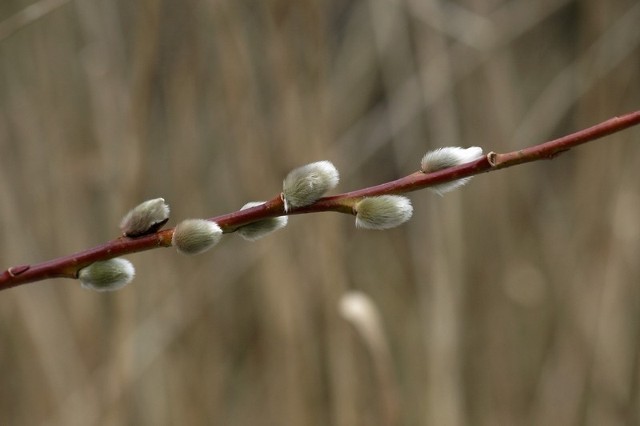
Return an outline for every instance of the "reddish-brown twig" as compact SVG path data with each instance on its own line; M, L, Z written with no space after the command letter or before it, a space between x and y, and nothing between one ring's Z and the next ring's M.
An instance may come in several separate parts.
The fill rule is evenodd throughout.
M640 123L640 110L622 116L613 118L591 127L551 141L520 150L502 154L491 152L484 157L472 162L427 174L419 171L394 181L350 192L323 198L308 206L291 209L285 213L283 200L278 196L259 206L208 219L217 223L225 233L234 232L238 227L258 220L277 216L331 211L352 214L355 201L364 197L388 194L399 194L418 190L438 184L455 180L528 162L551 158L578 145L598 139ZM157 248L170 246L174 228L137 238L121 237L98 246L67 256L32 265L21 265L10 267L0 275L0 290L6 289L28 283L57 277L76 278L79 270L98 260L104 260L128 254Z

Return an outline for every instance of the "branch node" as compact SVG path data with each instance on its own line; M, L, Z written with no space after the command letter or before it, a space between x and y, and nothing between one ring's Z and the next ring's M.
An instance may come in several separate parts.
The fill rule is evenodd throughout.
M16 266L10 267L7 271L10 276L14 277L23 273L29 269L30 269L30 265L18 265Z
M496 167L498 163L497 160L498 154L495 152L491 151L486 155L487 160L492 167Z
M570 148L564 148L550 153L547 157L547 159L551 160L564 153L570 150Z

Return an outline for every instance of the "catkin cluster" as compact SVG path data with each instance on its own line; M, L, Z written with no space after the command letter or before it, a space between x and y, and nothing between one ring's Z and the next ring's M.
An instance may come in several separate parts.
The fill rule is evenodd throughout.
M315 203L329 191L336 187L339 181L339 173L330 161L318 161L292 170L284 179L281 195L285 216L260 219L233 230L248 241L255 241L288 225L286 214L295 209L305 207ZM355 224L357 228L383 230L397 227L410 219L414 209L406 196L385 194L350 200L345 198L343 202L350 206L355 216ZM189 255L201 254L219 243L224 233L220 225L210 219L185 219L173 229L171 242L178 252ZM133 280L135 273L133 265L127 260L119 258L97 261L81 269L78 274L82 287L99 291L118 290ZM157 232L169 221L170 208L162 197L143 202L129 211L122 219L120 227L124 238L137 238ZM482 149L478 147L465 148L447 147L428 152L421 160L421 169L422 173L430 173L476 160L482 156ZM429 188L440 195L453 190L467 183L470 178L464 178L436 185ZM240 210L256 207L265 203L260 201L245 204Z

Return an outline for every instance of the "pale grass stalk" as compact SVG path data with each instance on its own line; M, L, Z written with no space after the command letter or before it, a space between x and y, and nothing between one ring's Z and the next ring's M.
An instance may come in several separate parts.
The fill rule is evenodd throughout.
M340 301L339 310L343 318L353 326L371 358L377 381L380 404L381 424L388 426L399 424L400 406L400 399L389 344L384 331L381 315L378 308L372 299L364 293L357 291L351 291L344 294Z

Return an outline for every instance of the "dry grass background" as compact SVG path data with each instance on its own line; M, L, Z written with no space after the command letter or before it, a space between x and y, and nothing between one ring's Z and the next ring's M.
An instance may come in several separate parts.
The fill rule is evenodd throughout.
M287 230L250 245L233 234L212 252L190 259L167 249L129 256L138 269L135 283L114 295L83 291L75 281L52 280L0 293L0 422L4 425L371 425L384 424L371 354L338 310L338 300L349 288L364 291L378 306L390 347L403 425L620 425L640 422L640 131L633 129L544 162L480 176L462 190L442 198L425 191L412 194L416 215L407 225L387 232L356 231L351 218L332 214L293 217ZM172 223L187 217L209 217L237 209L246 201L273 197L289 169L321 158L333 161L342 172L342 191L376 184L415 171L425 150L447 145L479 145L488 150L511 150L559 136L640 106L640 3L634 0L325 0L209 0L205 1L3 0L0 4L0 265L35 262L86 248L117 236L120 216L141 200L162 195L172 206Z

